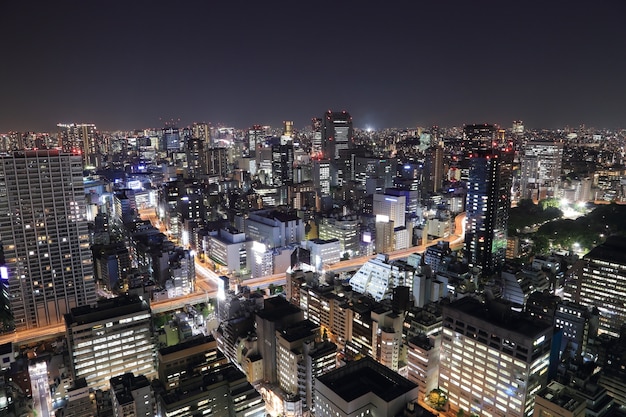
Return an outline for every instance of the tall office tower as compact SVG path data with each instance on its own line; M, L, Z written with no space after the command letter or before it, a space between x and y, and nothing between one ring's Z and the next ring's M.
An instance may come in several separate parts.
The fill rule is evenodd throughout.
M311 156L317 158L322 158L322 151L323 153L322 144L322 118L312 118L312 130L313 132L311 140Z
M75 308L65 316L66 334L73 372L76 378L84 377L90 387L94 389L108 389L110 378L129 372L138 375L144 375L150 379L156 377L151 313L147 302L135 296L125 296L99 301L96 306L84 306Z
M353 130L352 117L346 111L338 112L329 111L323 115L322 136L322 145L324 158L330 159L332 161L340 157L339 152L343 149L350 149L353 145Z
M217 176L221 178L225 178L229 174L228 167L228 149L219 147L211 147L206 149L207 156L206 157L206 174L210 176Z
M575 279L571 280L566 284L564 298L574 301L588 308L597 307L600 313L598 334L606 333L614 337L620 337L620 328L626 319L626 306L623 301L626 297L626 238L617 236L611 236L602 244L593 249L583 257L575 267L577 272Z
M187 171L190 177L195 177L206 173L206 159L208 154L205 150L205 143L203 139L196 138L192 136L187 136L185 139L185 149L187 164Z
M463 410L487 417L530 417L533 413L535 393L547 384L553 332L553 325L532 320L528 317L517 315L506 305L495 301L487 305L472 297L466 297L443 307L443 333L440 352L439 375L439 386L447 393L451 411Z
M300 397L304 403L302 407L305 411L313 407L312 394L315 378L336 367L336 345L330 342L324 343L315 341L320 335L320 326L306 319L276 332L276 339L277 359L276 366L278 370L278 383L282 390L291 395Z
M326 208L332 207L331 188L331 172L330 161L325 159L312 159L313 171L313 181L315 189L319 196L320 202L317 208L319 210Z
M359 360L350 362L345 366L333 370L317 378L315 386L314 400L316 417L347 416L354 417L358 416L389 417L413 414L402 414L409 404L417 402L418 396L418 386L412 382L368 357Z
M83 162L84 166L100 167L101 163L101 157L105 152L100 148L99 135L95 124L65 124L57 123L59 144L64 152L69 153L80 151L83 156Z
M529 198L536 201L550 197L557 197L558 189L560 183L561 169L563 154L563 143L543 141L532 141L527 143L522 151L521 158L520 191L520 196L522 199Z
M407 378L418 385L419 391L419 399L422 400L434 389L438 387L439 359L439 354L441 341L441 337L427 336L423 333L409 339L408 344L407 363L408 373Z
M69 154L56 150L21 151L0 158L0 236L3 258L2 278L7 279L9 304L17 330L23 330L63 323L63 316L74 307L95 303L96 297L83 186L83 174L82 158L79 153Z
M423 188L424 192L428 192L437 193L442 186L443 178L443 148L439 146L435 146L427 149L426 152L426 156L424 164L423 177Z
M492 273L496 271L503 265L506 251L508 218L510 203L511 173L512 157L511 153L492 150L480 150L472 153L470 157L469 179L467 188L466 209L465 257L470 267L480 267L484 273Z
M164 152L173 151L177 151L181 149L181 142L180 133L178 128L173 126L167 126L162 129L160 141L159 146L159 151Z
M155 415L156 407L154 395L150 382L144 375L140 375L136 376L131 373L126 373L110 379L110 390L113 413L113 417L151 417Z
M256 314L255 326L258 339L258 345L261 356L263 359L263 380L273 383L278 382L277 363L277 343L276 332L286 327L295 323L300 322L304 319L304 312L299 308L291 304L282 297L273 297L268 299L264 300L264 308Z
M293 125L293 121L283 121L283 136L289 137L293 138L294 134Z
M247 137L246 155L243 156L248 156L254 158L256 155L257 148L263 143L265 136L266 132L261 125L254 125L248 130Z
M293 167L294 163L294 149L292 144L288 144L286 145L272 145L271 149L272 155L272 178L274 186L280 186L292 184L294 171Z
M201 140L208 146L212 145L211 136L211 128L209 124L205 123L201 123L193 122L191 129L192 133L192 137Z
M382 217L381 221L392 221L394 228L405 226L406 200L406 196L402 195L380 194L373 194L373 214L378 217Z
M494 125L486 124L471 124L469 125L465 125L463 129L463 137L466 149L472 150L472 151L480 149L490 149L495 147L493 143L497 141L497 130Z

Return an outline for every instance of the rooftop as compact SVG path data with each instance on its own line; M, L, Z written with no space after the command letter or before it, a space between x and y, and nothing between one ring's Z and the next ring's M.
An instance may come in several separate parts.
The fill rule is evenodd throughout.
M371 393L377 396L383 400L389 402L417 387L417 385L368 357L366 357L360 360L348 363L346 366L336 369L325 374L318 378L318 381L323 384L347 402L350 402L366 394Z

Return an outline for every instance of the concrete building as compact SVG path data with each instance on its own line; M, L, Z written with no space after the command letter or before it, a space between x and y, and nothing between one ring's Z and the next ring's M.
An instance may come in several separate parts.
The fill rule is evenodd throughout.
M224 355L218 348L217 343L213 336L199 336L178 344L160 349L157 354L157 364L159 381L164 385L166 390L174 389L179 386L182 380L228 363L228 359Z
M154 395L150 382L144 375L135 376L131 373L127 373L110 379L110 391L112 403L113 417L150 417L154 416L156 411Z
M25 330L47 325L62 324L63 318L72 308L95 303L96 297L92 258L89 248L89 236L83 182L83 167L80 153L73 154L52 150L18 152L0 157L0 232L4 264L0 268L2 279L8 286L8 301L17 331Z
M418 396L418 388L416 384L403 377L371 359L366 357L360 360L351 362L345 366L334 370L318 377L315 386L315 417L356 417L368 415L375 417L394 417L401 414L408 404L416 401Z
M413 285L415 269L403 262L394 261L390 262L387 255L382 254L378 254L375 258L366 262L353 276L350 280L350 284L354 290L362 294L370 294L377 302L385 298L390 298L392 289L401 286L409 287L413 292Z
M620 328L626 318L626 306L623 301L626 297L626 238L615 236L611 236L603 243L593 249L583 257L576 268L577 274L576 279L571 280L566 284L565 293L566 299L572 300L588 308L596 308L600 311L599 334L605 333L615 337L619 336Z
M553 330L551 325L532 321L522 315L515 314L507 305L496 301L486 304L470 297L465 297L443 307L443 333L440 355L439 387L447 393L451 411L464 410L488 417L531 417L533 412L535 393L546 386L550 361Z
M438 387L439 367L440 337L431 337L421 334L408 340L408 350L407 359L408 365L407 378L418 386L419 391L418 402L423 403L428 393Z
M511 153L494 151L481 150L472 153L469 162L469 177L467 186L466 209L465 258L470 267L480 267L483 272L487 274L497 271L504 264L507 240L508 212L510 204L511 172L512 158Z
M524 147L520 156L521 169L520 178L520 198L525 199L532 199L536 201L547 198L553 198L558 196L563 155L563 143L544 141L530 141Z
M577 395L565 386L557 382L553 381L547 386L538 392L535 398L535 405L533 417L543 417L547 416L554 417L586 417L586 401Z
M110 378L129 372L138 375L143 375L150 379L156 377L151 313L148 304L136 296L123 296L99 301L95 306L84 306L75 308L65 316L67 338L73 372L76 378L84 377L89 387L93 389L108 389Z
M225 365L186 381L186 383L176 389L161 393L157 397L157 415L164 417L194 417L200 415L210 417L265 417L265 404L259 393L248 382L244 374L232 365Z

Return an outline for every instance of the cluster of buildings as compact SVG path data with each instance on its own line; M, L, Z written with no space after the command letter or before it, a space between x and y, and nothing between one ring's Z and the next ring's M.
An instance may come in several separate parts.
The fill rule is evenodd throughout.
M571 201L621 200L622 154L608 151L595 137L527 133L519 121L509 131L485 124L469 125L458 131L437 128L387 132L357 132L349 113L328 111L301 133L287 120L279 132L257 124L243 131L200 123L181 129L169 124L162 129L113 134L103 133L90 124L60 124L58 134L9 134L0 136L0 206L0 276L2 327L21 336L42 328L65 330L54 350L67 355L65 367L27 348L18 358L11 343L0 346L3 375L18 375L29 364L25 388L0 384L0 411L16 408L14 391L35 398L66 416L266 416L427 416L442 413L486 416L578 415L619 416L626 404L625 341L626 241L612 236L579 260L553 254L522 265L511 252L507 221L512 200L565 198ZM151 304L197 294L196 261L233 283L217 301L214 326L196 326L197 311L191 306L168 317L167 326L158 326ZM602 155L603 171L592 172L564 161L574 146ZM275 274L285 281L284 294L270 298L245 284ZM340 268L342 260L357 260L353 267Z

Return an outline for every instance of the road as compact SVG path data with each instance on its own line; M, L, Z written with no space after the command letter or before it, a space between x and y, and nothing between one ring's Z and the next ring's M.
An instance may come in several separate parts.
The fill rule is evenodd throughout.
M153 312L157 313L179 309L188 304L196 304L208 301L209 298L216 298L219 278L217 274L196 260L196 292L185 296L150 303ZM465 228L465 212L455 217L455 230L453 234L445 238L437 239L422 245L389 253L389 259L394 260L407 257L413 253L423 253L428 246L436 245L439 241L448 241L452 249L457 249L463 244ZM43 340L62 335L66 332L64 324L60 324L22 331L0 336L0 344L11 342L18 344ZM267 288L270 284L283 285L287 282L285 272L272 275L245 280L242 284L254 289L259 288ZM325 270L337 272L357 269L375 256L363 256L325 266ZM156 216L153 209L141 209L140 213L143 219L148 219L156 225Z
M438 242L443 241L449 242L451 249L459 249L459 244L461 248L464 241L465 227L465 213L461 213L455 217L455 228L454 233L447 237L433 240L424 245L416 246L388 253L389 259L394 260L405 258L414 253L424 253L429 246L436 245ZM358 268L371 259L375 258L375 254L371 256L365 256L342 261L329 265L325 265L325 270L329 271L340 272L352 270Z

